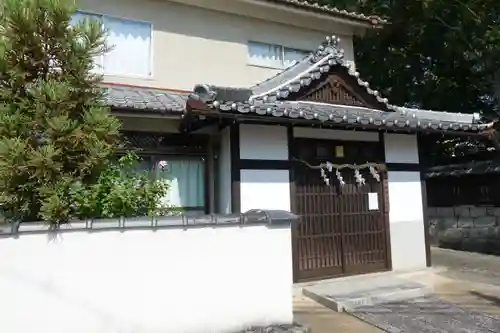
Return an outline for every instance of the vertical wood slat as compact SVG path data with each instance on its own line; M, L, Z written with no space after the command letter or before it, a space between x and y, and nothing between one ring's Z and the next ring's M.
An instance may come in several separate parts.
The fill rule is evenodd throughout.
M295 200L298 214L302 221L294 240L294 244L297 248L299 265L298 280L332 277L341 275L372 272L389 269L387 249L387 231L385 202L387 198L387 186L386 176L382 177L381 183L377 183L369 174L362 173L367 183L363 186L356 186L352 171L347 171L342 174L347 184L341 190L333 179L332 186L326 186L317 169L311 169L301 164L296 164L294 169L296 192ZM368 195L371 191L379 194L379 211L370 211L368 204Z

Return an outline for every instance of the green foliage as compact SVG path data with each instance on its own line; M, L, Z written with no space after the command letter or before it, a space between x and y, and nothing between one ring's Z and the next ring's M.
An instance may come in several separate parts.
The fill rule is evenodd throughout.
M105 34L97 22L85 20L75 25L69 24L75 9L63 0L3 0L0 6L0 201L6 218L24 221L42 219L50 223L57 224L67 222L76 215L88 217L113 216L126 216L155 213L160 196L166 191L166 185L151 181L144 175L133 175L129 172L122 174L120 168L130 164L134 158L129 155L118 164L110 164L120 146L120 121L110 113L110 109L104 104L103 93L98 87L101 77L93 72L93 58L106 51Z
M495 76L498 72L500 53L500 2L492 0L428 0L406 1L382 0L325 0L321 2L367 14L383 16L391 22L386 27L355 40L355 49L357 65L364 79L369 81L373 87L381 91L394 104L416 106L428 109L467 113L479 112L486 116L494 116L498 109L498 104L495 98L496 92Z
M100 174L96 182L86 186L81 183L75 183L69 196L74 204L74 209L75 215L82 219L86 218L105 217L109 218L114 217L125 217L163 215L172 208L164 205L160 205L162 199L167 194L168 184L164 181L153 180L147 172L140 173L135 171L134 168L138 160L137 156L131 152L119 159L118 163L113 163Z

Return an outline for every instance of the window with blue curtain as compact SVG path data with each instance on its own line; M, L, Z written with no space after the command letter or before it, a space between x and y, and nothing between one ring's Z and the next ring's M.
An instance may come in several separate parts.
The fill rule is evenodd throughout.
M205 210L205 160L201 157L187 157L165 156L156 156L151 160L154 164L153 168L155 172L156 179L167 179L170 187L166 198L165 199L168 204L181 208L186 211L197 212L203 213ZM158 165L160 161L165 161L167 164L165 168L161 169Z

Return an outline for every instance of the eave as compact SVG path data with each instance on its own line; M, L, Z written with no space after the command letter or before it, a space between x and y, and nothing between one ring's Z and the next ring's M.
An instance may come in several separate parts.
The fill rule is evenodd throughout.
M187 118L198 122L197 127L215 118L220 119L228 119L238 122L253 122L273 124L285 124L323 128L348 129L374 131L382 131L400 133L437 133L454 136L485 136L484 131L492 127L492 124L471 124L446 121L440 122L428 118L416 117L412 114L391 112L388 118L389 112L382 112L375 110L361 110L355 111L342 105L329 105L327 109L317 110L302 107L291 108L283 107L257 108L252 109L247 105L234 108L236 105L225 105L216 109L204 107L199 101L189 100L187 104Z
M306 0L252 0L263 2L274 3L288 7L319 14L331 16L343 20L343 24L357 23L366 28L379 28L389 23L388 21L376 15L365 15L361 13L352 12L329 5L323 5L318 3L318 1Z

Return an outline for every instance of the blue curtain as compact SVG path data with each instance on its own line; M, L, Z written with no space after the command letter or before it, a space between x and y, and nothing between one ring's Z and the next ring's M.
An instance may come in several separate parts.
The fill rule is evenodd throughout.
M157 179L168 179L170 186L167 200L169 204L179 207L204 207L204 160L201 158L178 158L167 157L163 158L157 158L155 167L156 171ZM157 164L161 161L166 161L167 164L163 171Z

